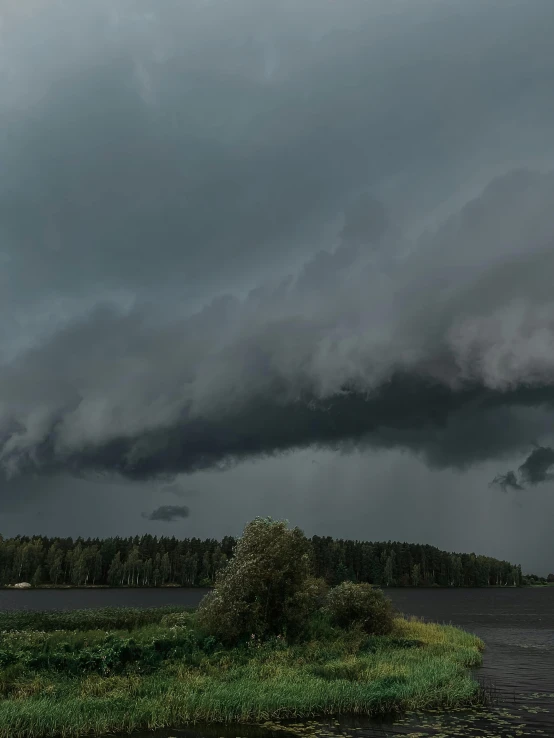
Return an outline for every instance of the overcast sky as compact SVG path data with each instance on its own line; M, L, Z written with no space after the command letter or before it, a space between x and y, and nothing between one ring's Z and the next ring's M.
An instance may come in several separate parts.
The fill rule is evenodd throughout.
M554 570L554 489L548 455L533 456L533 445L554 445L554 46L553 0L134 0L4 0L0 16L0 533L99 536L148 532L185 537L237 535L256 514L285 518L308 533L375 540L397 539L506 558L542 575ZM530 458L517 483L488 487L495 475L516 469Z

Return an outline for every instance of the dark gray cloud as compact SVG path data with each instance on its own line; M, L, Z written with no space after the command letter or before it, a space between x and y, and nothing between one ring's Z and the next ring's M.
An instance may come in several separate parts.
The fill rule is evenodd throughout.
M471 157L482 154L480 175L492 142L506 141L499 166L505 167L505 155L530 157L535 140L544 159L548 157L540 131L551 131L554 117L547 94L554 70L554 56L546 29L553 23L554 11L549 3L468 2L462 10L458 3L402 2L399 12L389 13L386 2L321 3L315 0L275 3L249 1L172 3L84 2L68 11L66 2L33 3L23 0L27 13L5 13L0 84L5 109L0 140L4 176L0 180L0 211L5 275L4 294L13 302L64 295L84 298L91 290L148 292L179 287L183 298L200 299L206 289L226 289L230 281L245 287L254 279L311 252L324 235L324 229L362 189L385 190L399 201L399 213L425 198L435 207ZM495 46L490 46L489 22L494 24Z
M551 469L554 465L554 448L536 445L525 461L518 469L519 479L514 471L509 471L505 474L501 474L497 475L491 484L500 486L505 492L508 487L520 490L524 489L526 484L533 486L547 482L554 481L554 470Z
M2 462L7 473L22 471L116 473L138 480L231 465L240 460L313 445L347 449L363 444L412 449L433 465L458 467L519 451L533 438L552 432L554 389L551 379L554 357L549 348L553 317L550 286L554 254L548 239L553 225L554 175L520 171L493 181L476 200L406 253L399 251L395 232L381 233L377 251L344 239L332 254L316 254L295 279L261 287L242 299L224 295L188 318L161 321L142 306L122 314L113 308L100 308L18 357L1 369L4 393Z
M239 461L298 457L298 449L395 453L406 449L432 470L471 470L493 459L510 465L528 451L529 439L552 443L553 364L554 110L552 103L554 6L550 0L470 0L322 3L318 0L178 2L15 0L3 8L0 41L0 455L2 504L12 515L25 488L35 504L70 476L91 496L100 482L122 491L124 478L141 490L152 479L155 494L190 495L189 486L175 475L224 469L234 475ZM496 483L515 492L550 472L537 455ZM421 493L421 482L404 484L408 491Z
M167 505L163 505L148 513L142 512L142 517L152 521L174 522L176 520L183 519L189 517L190 512L188 507L184 506Z
M518 490L523 490L524 488L520 483L515 472L513 471L509 471L504 474L497 474L490 484L490 486L497 486L505 492L509 489Z
M536 446L523 464L519 467L519 471L523 480L529 484L534 485L547 481L553 481L554 475L550 470L554 464L554 449L547 447Z

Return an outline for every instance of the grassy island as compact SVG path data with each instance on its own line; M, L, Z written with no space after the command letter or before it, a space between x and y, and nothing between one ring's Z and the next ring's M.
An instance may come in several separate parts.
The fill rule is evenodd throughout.
M97 735L197 723L244 723L261 724L286 718L298 719L341 714L380 715L395 711L452 708L480 703L481 691L466 669L480 664L483 644L478 638L453 627L428 624L396 614L382 592L367 585L345 583L329 591L319 581L309 578L309 560L302 556L303 533L287 530L284 524L259 519L248 525L233 561L221 574L216 587L195 611L174 607L142 609L115 608L48 613L14 612L0 613L0 738Z

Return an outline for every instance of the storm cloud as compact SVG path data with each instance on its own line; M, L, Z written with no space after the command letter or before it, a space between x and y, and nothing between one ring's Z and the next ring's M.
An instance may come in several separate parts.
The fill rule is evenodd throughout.
M554 449L550 447L536 446L524 462L518 469L519 475L519 479L514 471L509 471L505 474L497 475L491 484L498 484L505 492L508 487L514 489L521 490L525 488L525 484L533 486L554 480L554 470L551 469L554 465Z
M376 253L370 226L365 245L356 245L344 238L333 252L315 255L297 275L252 291L245 299L224 295L189 317L160 322L143 307L124 312L102 306L2 367L4 438L0 458L8 474L34 470L114 473L137 479L226 467L244 459L313 445L347 450L362 444L407 448L423 455L429 464L461 466L520 450L533 437L551 433L554 395L552 337L553 308L549 277L554 267L554 251L547 242L554 223L554 175L520 171L494 181L482 194L406 254L395 251L396 237L380 233Z
M143 512L142 517L152 521L174 522L176 520L184 519L190 516L189 508L185 506L163 505L149 513Z
M14 4L2 20L0 210L2 285L0 296L0 467L4 475L68 475L170 481L178 474L233 467L240 462L311 447L346 452L362 448L410 450L431 467L465 469L476 463L524 453L531 439L553 436L554 370L552 275L554 271L554 111L549 93L554 70L552 3L400 2L388 13L389 3L252 2L128 3L121 1L68 6L63 2Z

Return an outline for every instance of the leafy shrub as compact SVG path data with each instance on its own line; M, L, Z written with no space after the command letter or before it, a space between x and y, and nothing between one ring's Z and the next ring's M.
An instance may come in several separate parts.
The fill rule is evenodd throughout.
M283 627L283 631L291 640L309 633L312 619L314 615L323 605L329 589L329 587L323 578L317 578L309 576L305 581L302 587L292 596L285 610L286 622Z
M114 633L105 634L101 642L90 643L87 638L83 643L78 643L74 640L45 643L40 651L33 647L20 647L16 650L0 651L0 668L5 668L12 664L16 663L28 670L62 672L69 675L78 676L84 673L96 673L102 675L126 674L132 672L149 673L157 669L165 662L178 660L191 664L196 664L206 656L213 654L219 645L213 637L204 637L192 631L178 629L174 631L159 631L155 634L141 633L135 638L124 638ZM69 639L74 634L68 633Z
M324 611L330 615L332 622L342 628L348 628L354 625L360 625L366 633L378 635L386 635L392 631L394 615L394 611L391 601L385 597L382 591L366 583L355 584L347 581L331 589L327 596Z
M193 620L193 616L188 612L185 611L181 612L176 612L167 614L162 617L160 621L160 625L166 627L187 627L192 625Z
M0 650L0 668L4 668L16 662L17 658L16 654L12 652L4 650Z
M227 644L234 643L250 638L252 634L259 638L280 634L293 637L301 631L306 621L317 608L322 596L324 585L310 576L310 543L299 528L288 530L286 522L274 521L269 518L257 518L246 526L236 546L235 554L226 567L218 573L214 589L201 601L197 615L197 622L201 628Z

